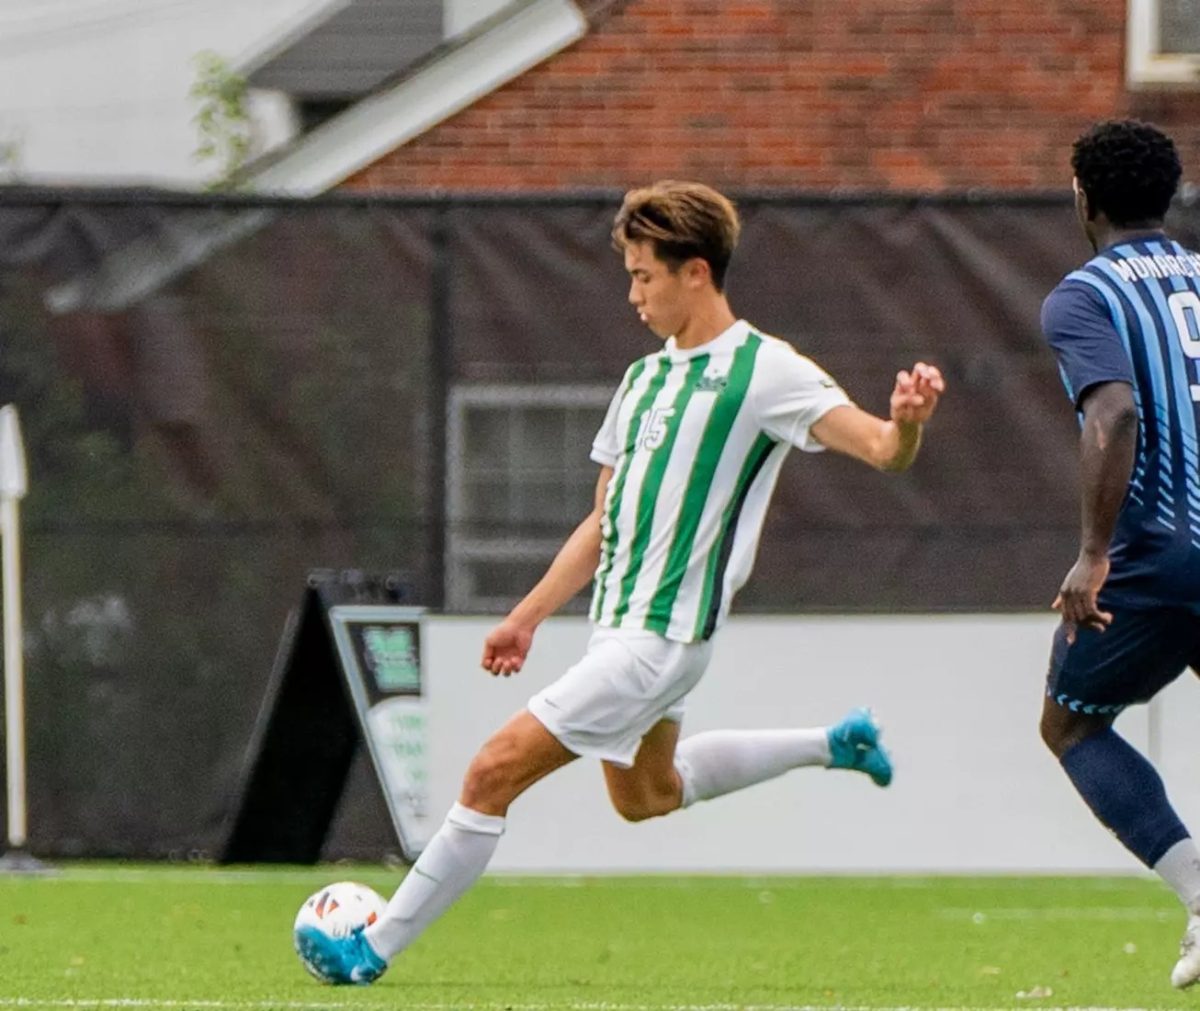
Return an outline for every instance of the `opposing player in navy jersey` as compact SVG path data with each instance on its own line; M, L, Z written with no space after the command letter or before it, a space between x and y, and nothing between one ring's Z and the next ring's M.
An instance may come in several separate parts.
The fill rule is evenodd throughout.
M1200 852L1173 809L1155 768L1112 729L1116 717L1129 705L1146 702L1188 668L1200 669L1200 256L1164 235L1162 223L1182 173L1172 139L1148 124L1125 120L1099 123L1076 141L1072 156L1076 210L1096 255L1060 283L1043 304L1042 325L1081 420L1082 532L1078 559L1065 577L1054 605L1064 619L1054 639L1040 734L1097 818L1135 855L1174 889L1188 910L1187 928L1170 981L1182 989L1200 980Z

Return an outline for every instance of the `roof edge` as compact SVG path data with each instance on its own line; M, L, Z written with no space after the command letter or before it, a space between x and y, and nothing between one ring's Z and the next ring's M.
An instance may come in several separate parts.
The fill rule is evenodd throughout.
M435 126L587 35L588 20L573 0L529 0L485 23L482 31L467 33L457 44L421 63L413 73L363 100L304 137L261 169L252 169L242 181L243 189L256 193L282 193L305 196L323 192Z

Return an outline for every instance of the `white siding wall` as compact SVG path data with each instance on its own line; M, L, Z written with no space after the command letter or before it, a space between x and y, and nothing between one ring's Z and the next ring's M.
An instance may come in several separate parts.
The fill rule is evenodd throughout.
M215 50L235 64L329 0L255 0L254 4L224 0L49 0L4 5L0 13L0 144L14 142L19 150L20 181L33 183L132 184L150 183L189 187L203 183L214 171L192 159L199 139L191 121L197 106L187 95L195 77L192 56L205 49ZM276 138L289 128L284 107L276 103L264 111L268 133Z
M193 155L199 141L192 120L198 106L187 94L196 77L192 59L198 51L214 50L238 67L295 34L314 18L345 0L143 0L20 0L0 6L0 182L43 184L201 186L216 174L216 165L196 163ZM272 92L255 92L251 104L265 150L284 142L295 133L293 111L285 96ZM460 34L510 4L511 0L445 0L443 24L446 39ZM18 153L12 165L5 153L11 144Z

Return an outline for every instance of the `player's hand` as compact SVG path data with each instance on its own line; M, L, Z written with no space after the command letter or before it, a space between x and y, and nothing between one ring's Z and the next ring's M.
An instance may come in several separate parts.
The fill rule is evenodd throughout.
M531 647L534 629L506 620L497 626L486 638L481 664L483 668L493 675L501 675L506 677L519 672Z
M1113 614L1099 610L1097 599L1100 590L1108 576L1110 564L1107 556L1096 557L1081 555L1068 573L1052 606L1061 613L1067 632L1067 643L1074 643L1077 628L1081 626L1103 632L1111 622Z
M945 381L938 367L922 362L917 362L911 372L905 371L898 372L890 403L890 414L893 421L900 423L925 423L935 411L940 395L945 391Z

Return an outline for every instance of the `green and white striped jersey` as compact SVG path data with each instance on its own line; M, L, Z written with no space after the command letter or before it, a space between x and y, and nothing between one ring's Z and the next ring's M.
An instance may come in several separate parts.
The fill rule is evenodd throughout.
M752 567L768 503L789 447L821 451L809 430L830 409L851 402L827 373L783 341L757 332L740 320L714 340L694 349L679 350L670 338L661 351L636 361L627 371L593 444L591 459L613 468L604 503L601 558L594 582L591 617L599 626L649 629L673 640L688 642L708 639L727 616L734 593L744 584Z

